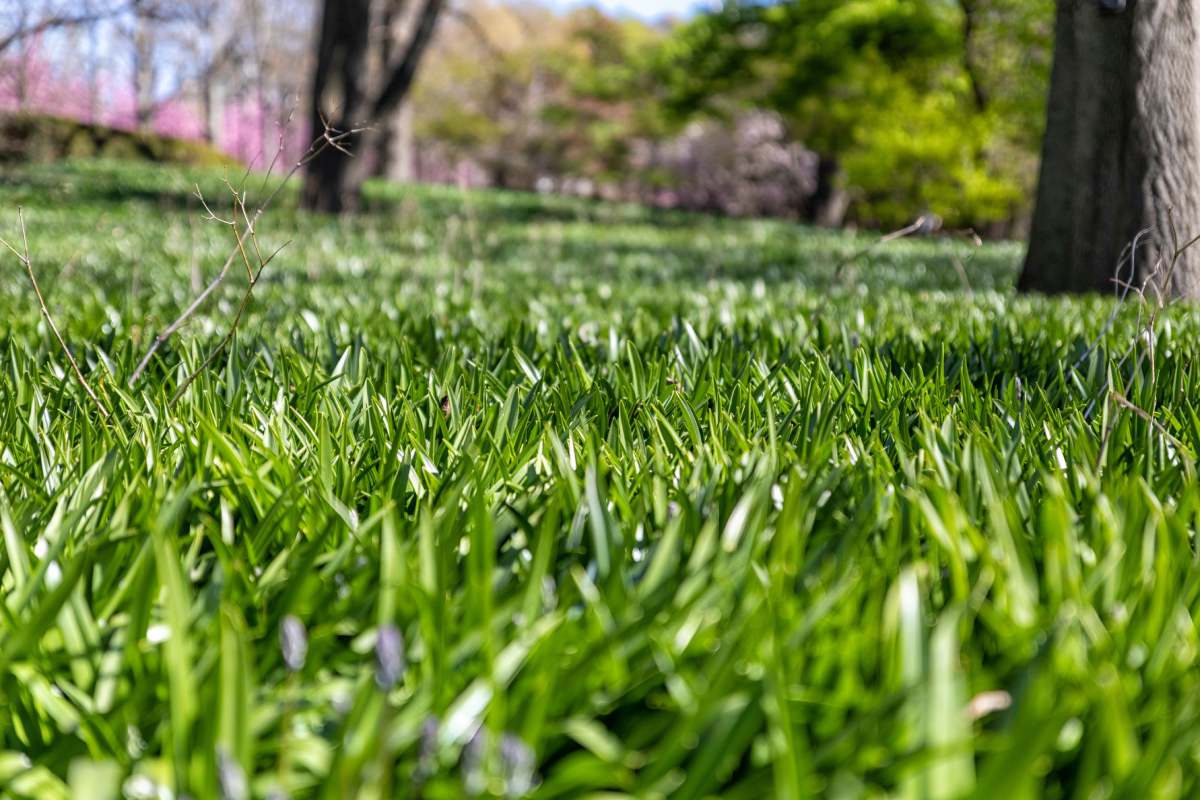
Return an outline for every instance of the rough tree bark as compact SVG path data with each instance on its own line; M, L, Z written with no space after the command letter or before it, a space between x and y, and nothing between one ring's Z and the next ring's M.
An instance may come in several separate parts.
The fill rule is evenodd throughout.
M432 38L446 0L420 0L407 41L400 45L372 34L372 30L389 30L392 26L375 24L406 12L406 0L325 0L313 84L311 113L313 130L319 132L327 125L340 132L373 125L393 115L411 88L419 63ZM302 202L308 210L335 213L354 209L359 202L362 185L367 176L366 159L352 159L335 148L326 148L307 166ZM354 147L364 153L377 150L379 130L367 130Z
M1121 280L1140 282L1152 275L1168 295L1200 299L1200 250L1183 253L1168 280L1166 273L1173 249L1172 220L1182 241L1200 233L1200 35L1200 2L1193 0L1059 0L1054 61L1036 209L1019 289L1049 293L1113 291L1119 264ZM1132 266L1122 255L1142 230L1149 230Z

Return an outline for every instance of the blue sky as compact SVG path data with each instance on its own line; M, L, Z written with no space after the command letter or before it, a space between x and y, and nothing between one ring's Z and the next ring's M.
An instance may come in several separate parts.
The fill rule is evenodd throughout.
M701 0L551 0L550 5L561 8L567 8L591 5L600 7L611 12L629 13L648 18L656 18L668 14L683 15L699 6L712 4Z

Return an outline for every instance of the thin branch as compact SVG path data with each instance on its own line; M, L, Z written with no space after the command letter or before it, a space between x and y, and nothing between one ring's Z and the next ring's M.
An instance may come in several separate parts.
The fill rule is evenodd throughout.
M23 209L17 208L23 247L23 254L3 238L0 243L13 253L23 264L37 299L41 313L70 363L77 380L106 421L110 420L111 414L101 401L83 374L75 358L69 349L48 309L33 270L24 218Z
M130 10L134 4L127 3L120 6L99 11L73 15L69 14L52 15L42 19L28 27L19 27L14 31L0 38L0 55L12 46L23 39L36 37L56 29L89 25L107 19L118 16Z
M259 205L250 217L250 224L238 237L237 242L217 275L175 320L158 334L132 374L128 382L130 387L135 386L160 348L188 321L222 283L231 267L241 254L245 238L253 234L255 225L272 203L289 180L328 147L341 148L346 140L362 131L360 127L346 131L338 131L328 128L315 139L307 151L280 180L272 191Z
M276 150L271 160L268 164L260 186L259 191L265 190L284 151L286 146L286 135L291 126L295 113L294 105L289 111L287 119L283 123L278 125L278 141Z
M1114 282L1119 288L1124 286L1124 291L1120 294L1118 303L1109 315L1099 333L1094 339L1087 350L1077 359L1072 369L1077 372L1080 366L1091 356L1115 322L1121 306L1131 289L1138 291L1132 287L1131 283L1135 276L1137 251L1143 239L1153 232L1149 227L1137 233L1131 245L1127 246L1118 262L1115 272ZM1118 277L1127 257L1130 262L1129 279L1125 282Z
M1164 263L1161 256L1137 287L1134 283L1136 276L1136 257L1139 241L1148 231L1141 231L1128 249L1130 261L1129 280L1120 280L1120 270L1125 256L1119 263L1114 281L1120 290L1120 299L1096 341L1085 355L1092 353L1111 326L1119 307L1132 291L1138 298L1139 304L1135 336L1117 364L1117 370L1121 369L1136 351L1137 355L1132 371L1137 376L1148 359L1150 370L1149 396L1153 404L1150 409L1141 408L1112 386L1107 375L1101 391L1107 409L1109 400L1147 421L1171 443L1177 451L1187 453L1188 449L1163 426L1155 416L1157 405L1157 368L1156 361L1158 320L1168 303L1163 290L1170 287L1177 266L1185 252L1200 242L1200 236L1194 237L1181 245L1172 209L1167 209L1167 218L1172 250L1164 272ZM1102 469L1114 424L1110 419L1103 432L1098 468ZM1085 416L1089 417L1099 398L1091 400ZM1155 296L1152 305L1147 302L1147 289L1153 289ZM1146 347L1138 347L1143 338L1146 342ZM1076 371L1083 359L1075 365Z
M909 225L885 235L841 261L836 265L834 274L835 278L840 276L845 267L881 245L919 233L927 233L935 231L940 226L941 220L935 215L922 215Z
M418 14L415 28L402 54L396 62L389 64L385 72L386 82L374 100L372 111L375 118L384 116L403 100L414 80L418 66L426 49L433 37L445 0L426 0Z
M170 405L174 405L182 396L199 375L207 369L221 352L229 345L236 333L241 320L249 304L254 289L257 285L264 269L291 242L286 242L259 263L258 270L253 273L240 302L230 327L227 332L199 366L178 387L170 400ZM247 270L251 269L248 259L246 264ZM245 254L244 247L241 252Z
M967 295L973 295L974 291L969 278L964 261L955 253L951 244L951 240L960 238L966 241L973 249L966 259L967 264L971 262L977 253L983 246L984 242L974 229L969 228L965 230L954 232L948 232L943 235L944 249Z
M451 7L446 10L446 13L460 23L472 36L489 57L496 60L503 58L505 52L492 39L483 25L468 9L457 7Z
M1148 423L1173 445L1178 452L1186 454L1190 451L1182 442L1173 435L1149 412L1133 403L1124 395L1113 389L1109 395L1120 406L1132 412Z
M235 218L226 219L218 216L211 208L208 204L197 184L194 187L193 195L198 199L205 211L205 219L232 227L235 223Z

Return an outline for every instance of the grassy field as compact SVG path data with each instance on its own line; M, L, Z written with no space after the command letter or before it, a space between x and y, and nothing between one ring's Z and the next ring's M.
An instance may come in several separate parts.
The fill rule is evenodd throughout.
M232 346L172 404L170 397L227 330L247 278L244 268L163 351L134 389L126 383L154 334L175 316L230 252L231 230L200 219L190 180L224 213L219 175L101 164L28 168L1 176L0 236L18 240L16 206L24 205L34 265L53 315L113 419L105 421L74 380L15 257L0 258L0 796L33 798L182 797L360 797L1087 798L1195 797L1200 790L1200 566L1197 562L1200 322L1189 308L1168 309L1152 334L1139 334L1137 304L1125 306L1106 331L1110 300L1018 298L1011 293L1020 247L925 240L897 242L836 268L871 240L771 223L724 221L532 196L375 188L370 213L346 222L296 215L288 198L261 223L263 246L292 242L268 268Z

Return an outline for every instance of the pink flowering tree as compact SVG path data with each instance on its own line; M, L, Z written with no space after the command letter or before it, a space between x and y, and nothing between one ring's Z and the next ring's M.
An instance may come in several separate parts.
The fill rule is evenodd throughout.
M131 131L137 130L137 99L124 76L103 73L88 77L49 56L39 37L32 37L0 58L0 113L31 113L46 114ZM283 104L261 104L253 97L235 97L216 110L221 123L213 129L215 147L252 167L265 168L282 145L281 162L291 163L301 156L309 142L308 131ZM205 138L206 126L200 103L182 93L158 103L153 110L151 128L157 134L174 138L199 141Z

